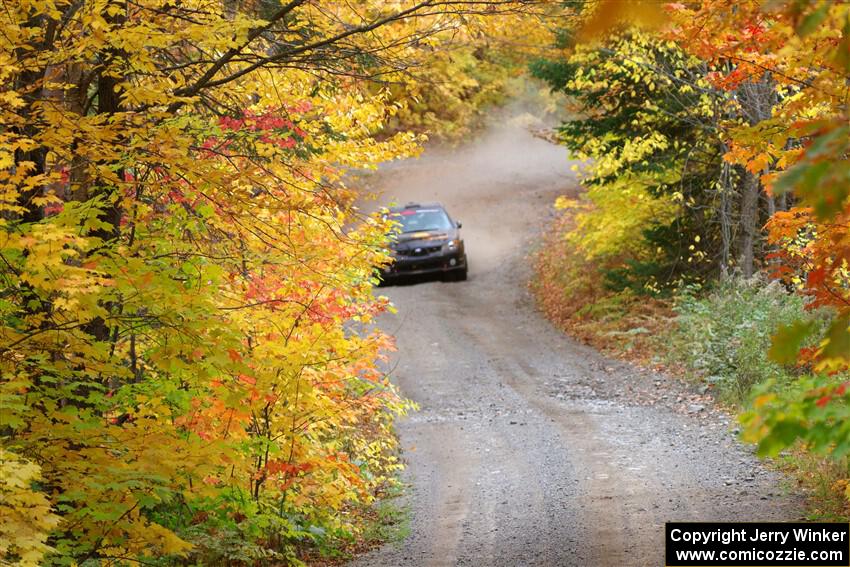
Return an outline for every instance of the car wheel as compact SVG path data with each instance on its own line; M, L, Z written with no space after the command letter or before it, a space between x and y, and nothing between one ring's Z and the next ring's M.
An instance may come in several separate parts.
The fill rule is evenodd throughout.
M467 280L468 270L467 266L457 269L451 271L446 274L446 279L450 281L463 281Z

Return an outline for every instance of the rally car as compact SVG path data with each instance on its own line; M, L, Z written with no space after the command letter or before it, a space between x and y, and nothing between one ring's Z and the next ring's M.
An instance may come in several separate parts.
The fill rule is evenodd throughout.
M465 280L467 276L467 259L463 240L460 235L461 223L452 219L440 203L409 203L405 206L389 208L386 214L389 219L395 222L390 245L394 261L384 268L380 278L385 281L401 276L428 274L441 274L459 280Z

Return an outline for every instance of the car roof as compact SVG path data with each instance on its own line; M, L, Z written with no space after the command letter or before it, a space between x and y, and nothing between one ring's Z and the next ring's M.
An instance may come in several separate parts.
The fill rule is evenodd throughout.
M389 207L389 212L397 212L405 210L430 209L437 208L445 211L445 207L441 203L437 202L428 202L422 203L414 202L410 202L402 206Z

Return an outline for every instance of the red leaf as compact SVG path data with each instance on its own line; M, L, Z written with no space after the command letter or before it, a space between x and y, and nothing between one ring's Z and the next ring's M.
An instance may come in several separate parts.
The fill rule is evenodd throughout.
M826 270L821 267L816 269L809 272L807 278L807 285L812 288L817 287L825 281L826 277Z

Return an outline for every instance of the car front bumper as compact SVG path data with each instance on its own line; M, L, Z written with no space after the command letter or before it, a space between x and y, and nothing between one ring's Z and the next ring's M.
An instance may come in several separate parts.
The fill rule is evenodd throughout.
M382 278L420 275L438 273L446 273L466 269L466 257L463 251L442 254L436 254L428 256L404 257L397 257L394 262L383 270Z

